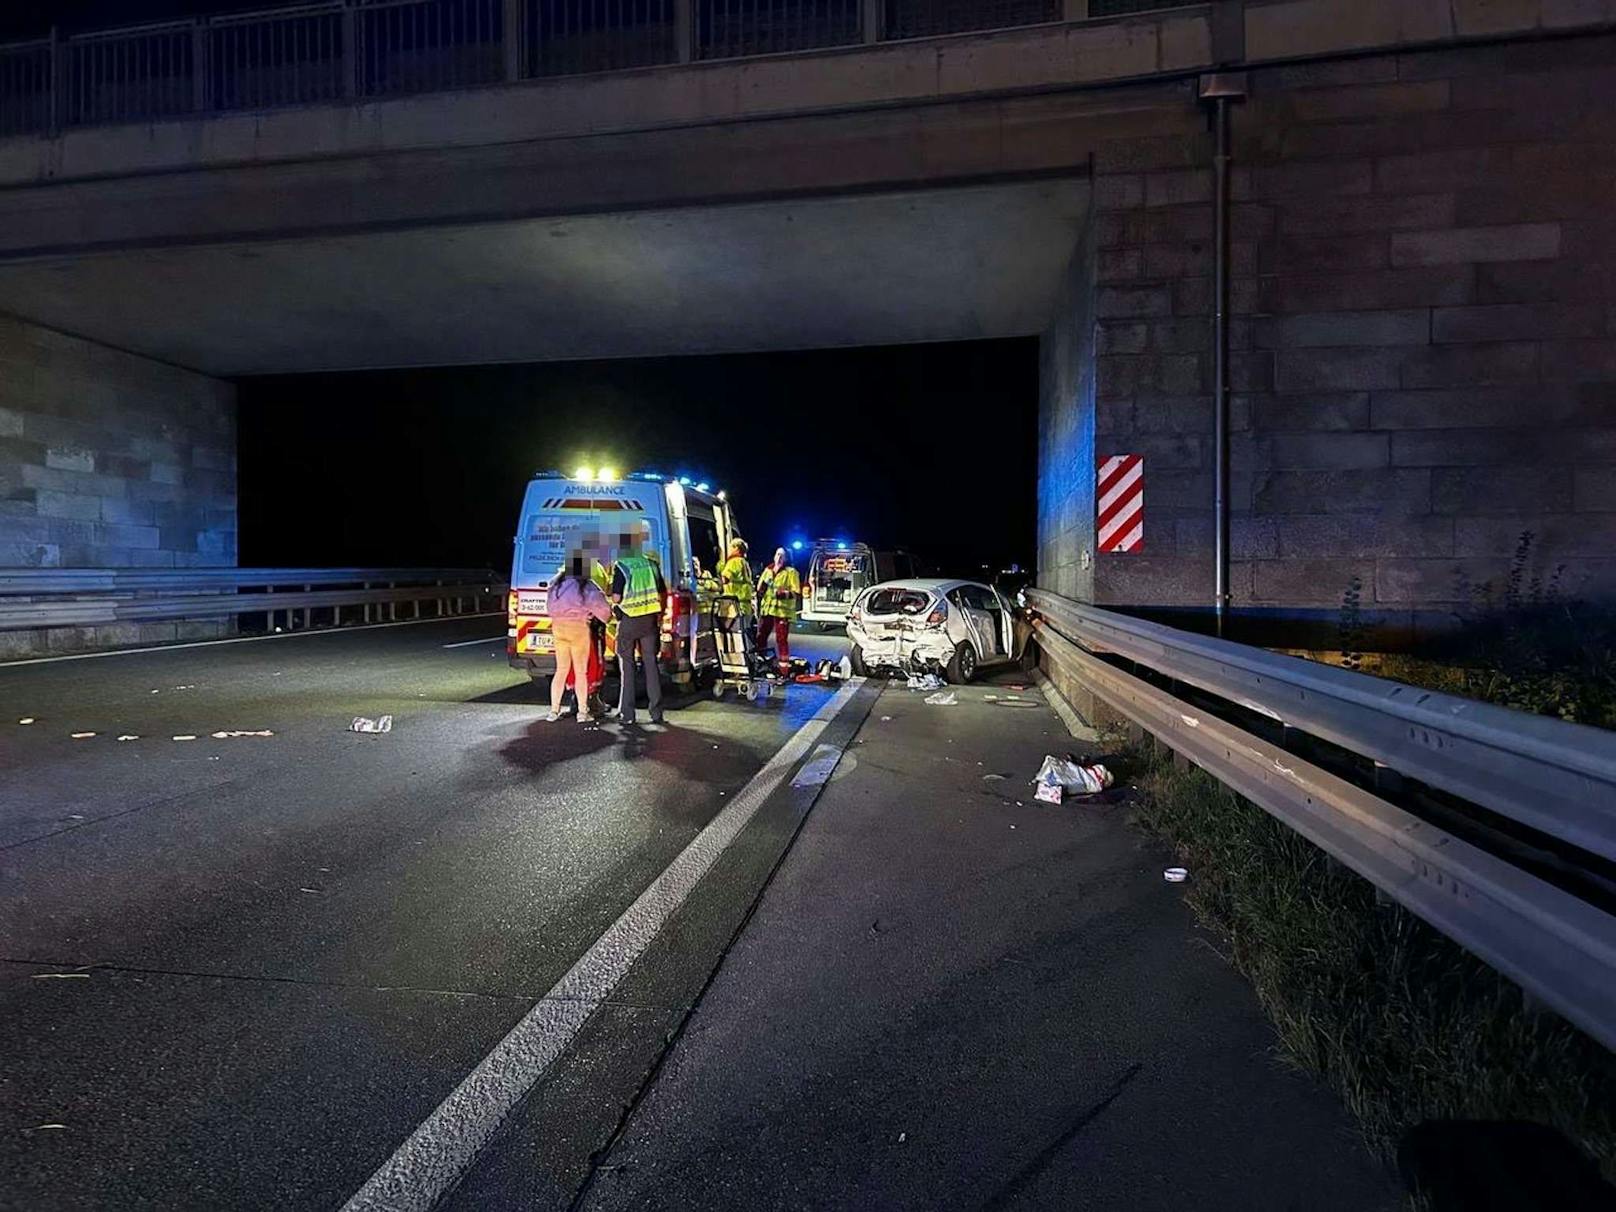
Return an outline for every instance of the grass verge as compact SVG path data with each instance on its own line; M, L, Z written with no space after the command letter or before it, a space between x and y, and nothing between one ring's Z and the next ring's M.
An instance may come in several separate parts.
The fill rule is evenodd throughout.
M1406 1132L1427 1120L1522 1120L1550 1126L1589 1152L1609 1182L1616 1179L1616 1057L1551 1013L1534 1010L1517 987L1401 907L1377 901L1372 885L1197 768L1177 769L1163 750L1136 754L1141 771L1139 824L1172 845L1192 873L1185 897L1197 916L1224 940L1230 961L1248 978L1277 1030L1283 1058L1334 1088L1357 1119L1372 1150L1388 1161Z

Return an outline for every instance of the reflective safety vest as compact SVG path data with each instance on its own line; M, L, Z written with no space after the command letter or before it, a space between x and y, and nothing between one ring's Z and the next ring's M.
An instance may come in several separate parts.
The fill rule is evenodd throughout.
M631 617L641 617L659 613L662 606L656 583L656 572L650 560L636 555L619 559L618 566L625 574L625 585L620 607L624 615Z
M789 565L779 569L767 568L763 575L765 579L759 610L761 615L793 620L797 617L798 605L801 589L800 579L795 568Z
M703 570L696 579L696 598L698 609L705 611L711 611L720 592L720 585L718 579L710 572Z
M721 567L722 591L724 595L734 597L738 599L740 609L744 612L750 612L752 600L754 579L748 563L742 556L731 556Z

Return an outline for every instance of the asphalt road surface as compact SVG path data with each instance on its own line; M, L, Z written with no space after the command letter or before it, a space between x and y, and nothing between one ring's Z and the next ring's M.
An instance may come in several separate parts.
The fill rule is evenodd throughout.
M541 695L505 665L501 619L479 618L0 667L0 1116L0 1207L26 1209L813 1207L1294 1207L1388 1207L1386 1189L1329 1100L1267 1057L1270 1038L1250 994L1203 944L1119 811L1017 807L1013 787L1046 747L1072 744L1034 690L1014 709L974 687L951 709L881 684L793 688L763 704L687 702L659 729L542 722ZM354 715L395 717L388 734L348 732ZM839 639L803 636L792 647L828 655Z

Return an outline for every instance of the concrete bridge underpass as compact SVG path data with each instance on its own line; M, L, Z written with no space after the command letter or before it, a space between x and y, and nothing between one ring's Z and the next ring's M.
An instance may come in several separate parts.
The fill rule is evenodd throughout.
M1414 635L1452 615L1457 586L1499 582L1523 530L1571 595L1604 596L1616 585L1615 532L1616 252L1603 216L1612 181L1610 112L1616 66L1608 5L1496 4L1225 2L782 54L241 111L210 111L0 139L0 286L8 313L0 371L0 564L90 566L229 564L235 560L232 377L273 371L816 347L1042 334L1040 581L1097 604L1204 611L1212 604L1220 430L1228 462L1228 590L1237 615L1331 621L1354 583L1372 620ZM1144 460L1145 540L1137 552L1103 552L1096 533L1095 466L1115 454ZM1220 212L1205 90L1212 79L1232 100L1228 206ZM1215 340L1219 213L1228 219L1226 403L1220 415Z

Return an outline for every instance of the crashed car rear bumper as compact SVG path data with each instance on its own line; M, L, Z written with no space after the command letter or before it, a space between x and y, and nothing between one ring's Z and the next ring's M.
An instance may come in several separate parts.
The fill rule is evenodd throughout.
M918 637L907 636L876 639L862 633L854 638L859 645L862 658L867 667L904 670L941 668L953 657L953 647L946 635Z

